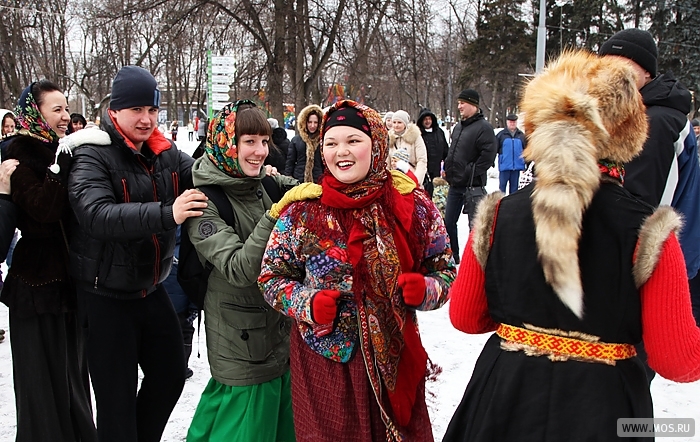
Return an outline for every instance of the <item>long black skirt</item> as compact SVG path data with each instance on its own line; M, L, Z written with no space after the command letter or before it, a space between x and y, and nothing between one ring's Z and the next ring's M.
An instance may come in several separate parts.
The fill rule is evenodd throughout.
M615 366L599 363L572 361L553 362L545 356L528 356L522 351L505 351L500 348L501 338L495 334L487 341L478 359L471 379L460 404L454 413L443 440L444 442L489 441L549 442L572 441L648 441L654 438L617 438L617 418L653 418L652 400L643 366L637 357L617 362Z
M58 314L42 314L29 317L21 317L10 311L10 336L12 355L17 418L17 429L16 442L50 441L55 442L97 442L97 434L93 420L83 333L74 312Z

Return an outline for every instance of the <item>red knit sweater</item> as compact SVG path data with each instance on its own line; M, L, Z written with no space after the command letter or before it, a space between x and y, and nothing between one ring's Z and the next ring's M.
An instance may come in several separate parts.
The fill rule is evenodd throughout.
M659 261L651 277L641 289L643 339L648 356L648 365L665 378L678 382L691 382L700 379L700 329L696 326L692 315L689 289L682 252L676 235L670 235L664 244ZM490 318L485 290L485 275L478 262L472 248L473 239L470 235L458 275L450 291L450 319L455 328L470 334L476 334L494 331L499 326Z

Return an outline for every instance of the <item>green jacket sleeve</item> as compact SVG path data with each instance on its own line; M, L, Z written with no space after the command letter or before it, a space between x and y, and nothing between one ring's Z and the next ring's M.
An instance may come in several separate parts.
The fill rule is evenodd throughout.
M228 283L235 287L245 288L255 284L260 273L262 256L271 232L276 221L264 213L255 226L251 234L246 239L242 239L232 226L228 226L220 216L215 204L209 204L202 216L190 218L185 223L191 241L201 259L210 261Z

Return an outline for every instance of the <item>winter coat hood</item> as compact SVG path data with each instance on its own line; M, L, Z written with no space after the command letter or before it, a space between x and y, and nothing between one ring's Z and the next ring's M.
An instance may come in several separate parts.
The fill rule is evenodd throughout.
M315 160L315 152L319 145L320 139L321 127L323 116L323 111L321 107L317 105L309 105L300 111L297 121L297 127L300 136L306 145L306 163L304 173L304 182L313 182L313 172ZM313 134L308 133L307 126L307 122L311 115L317 115L319 125L317 131Z
M685 114L691 113L691 93L683 84L668 74L659 74L656 78L646 85L640 91L645 106L663 106L673 108Z
M430 116L432 119L432 123L431 128L434 130L439 129L439 126L436 115L428 108L423 108L420 112L418 117L416 121L416 125L417 125L421 132L425 132L425 129L422 123L423 118Z
M583 297L578 260L578 246L583 215L600 185L601 175L598 163L601 159L618 164L628 162L641 152L646 138L648 124L641 96L637 90L634 72L629 64L614 57L600 57L585 51L566 52L531 81L525 89L521 105L525 118L525 132L529 134L528 149L523 153L526 160L535 161L537 179L531 202L534 216L538 253L547 280L562 301L579 317L583 317Z

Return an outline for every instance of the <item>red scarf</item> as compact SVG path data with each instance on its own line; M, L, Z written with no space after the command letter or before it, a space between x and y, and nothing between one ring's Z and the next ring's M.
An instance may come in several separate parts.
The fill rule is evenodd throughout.
M348 254L353 267L353 290L360 317L362 352L376 397L381 407L381 383L386 387L396 422L404 427L409 424L418 386L426 374L427 354L422 346L413 314L407 308L398 289L398 276L403 272L416 272L421 263L414 261L411 244L416 245L420 243L412 228L414 211L414 194L402 195L395 189L390 175L384 180L371 183L358 192L356 186L342 183L328 173L322 180L323 193L320 202L329 207L347 233ZM350 190L355 190L355 195L349 195Z

